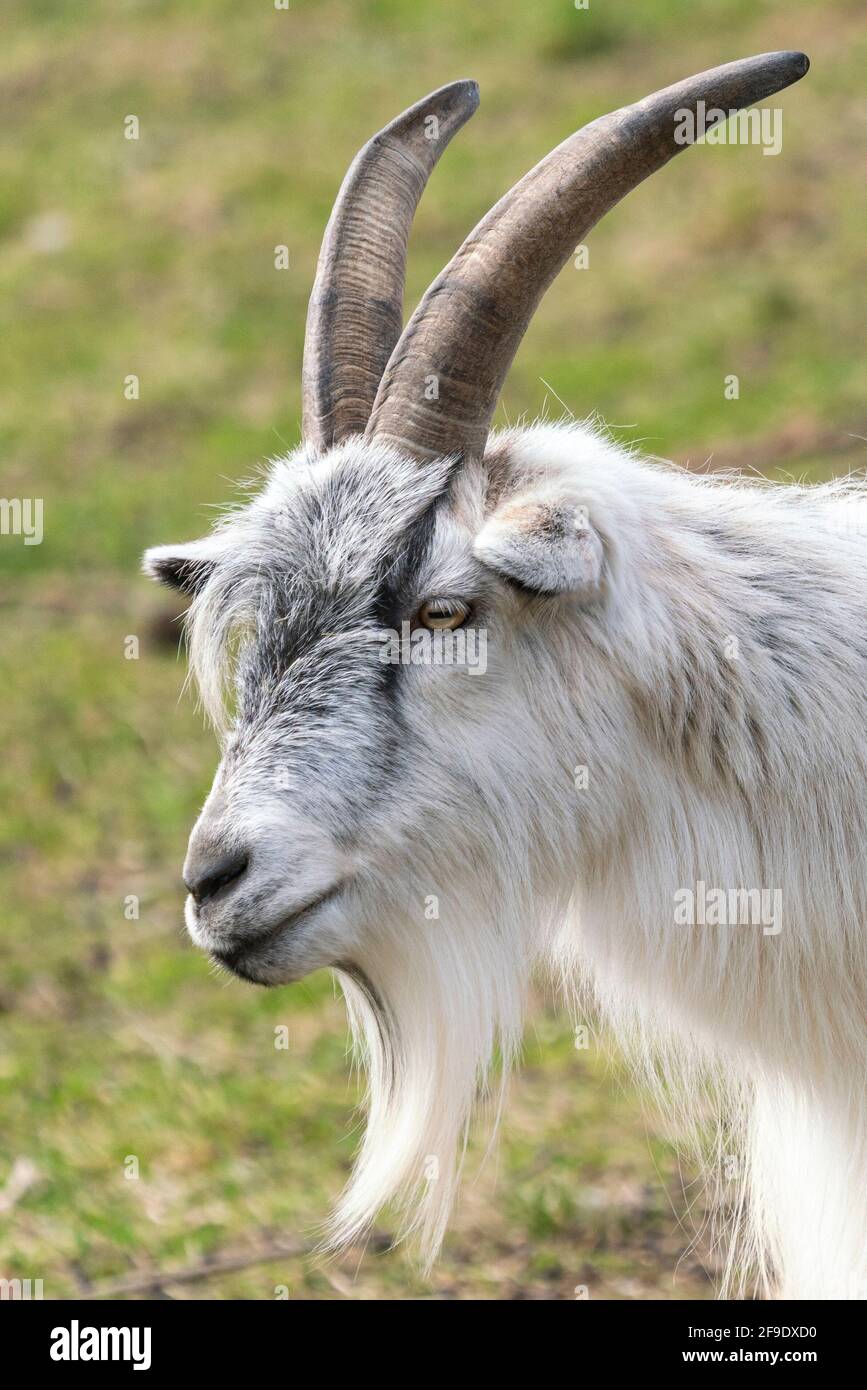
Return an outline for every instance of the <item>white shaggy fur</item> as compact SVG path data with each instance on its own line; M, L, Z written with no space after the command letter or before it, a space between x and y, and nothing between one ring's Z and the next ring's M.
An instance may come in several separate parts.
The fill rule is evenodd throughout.
M216 707L228 631L242 628L238 722L229 733L206 833L249 842L264 801L274 805L265 866L228 906L195 914L198 937L209 949L270 924L268 940L238 971L272 984L326 964L337 968L369 1077L368 1125L357 1167L333 1223L336 1241L355 1240L385 1200L402 1195L429 1258L437 1251L453 1199L465 1126L498 1046L508 1066L519 1045L527 981L538 968L595 998L620 1037L655 1073L661 1097L694 1121L713 1094L724 1124L713 1160L735 1213L725 1288L818 1298L867 1296L867 859L867 736L867 492L860 481L804 489L693 475L622 450L589 426L543 427L491 438L484 464L420 472L382 447L353 439L318 462L300 456L276 462L264 493L219 529L219 558L206 557L191 615L192 656L210 706ZM469 596L489 634L487 675L430 669L401 671L393 706L373 692L363 613L347 600L383 572L373 552L400 555L405 531L443 490L431 532L402 591L408 615L430 594ZM349 867L338 896L275 940L273 928L299 900L289 830L281 840L281 804L287 825L308 818L335 842ZM697 887L781 893L779 926L678 924L677 894ZM312 634L282 669L258 650L280 622ZM325 634L307 617L313 585L332 597L335 615ZM306 740L293 681L305 681L317 731ZM268 780L281 757L290 763L288 788L275 798ZM353 663L341 672L334 632L355 643ZM324 696L330 668L341 693L331 708ZM163 575L168 547L150 562Z

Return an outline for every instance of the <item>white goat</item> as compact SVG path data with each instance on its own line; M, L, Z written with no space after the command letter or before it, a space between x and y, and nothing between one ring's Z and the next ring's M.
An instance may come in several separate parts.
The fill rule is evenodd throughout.
M268 985L298 979L322 965L336 969L370 1074L369 1117L361 1154L333 1224L336 1242L358 1238L385 1199L402 1194L429 1257L438 1249L454 1194L462 1136L497 1045L509 1064L519 1045L527 983L536 966L553 967L567 990L588 985L620 1035L694 1117L711 1089L722 1098L726 1129L719 1150L737 1162L736 1228L725 1289L738 1292L748 1274L784 1296L863 1296L867 1289L867 1107L865 1103L867 750L861 711L867 679L867 491L858 483L803 490L692 475L621 449L587 425L487 434L504 375L540 295L589 226L633 185L676 153L677 114L704 101L715 120L802 77L804 56L774 53L707 72L587 126L546 158L480 223L400 333L408 225L432 164L478 102L474 83L452 83L413 108L365 146L349 172L326 233L310 310L304 363L305 444L273 465L265 490L202 541L148 551L147 572L189 592L191 657L206 704L223 733L223 760L189 846L187 923L194 940L242 977ZM468 630L487 638L486 664L437 660L432 635L454 641Z

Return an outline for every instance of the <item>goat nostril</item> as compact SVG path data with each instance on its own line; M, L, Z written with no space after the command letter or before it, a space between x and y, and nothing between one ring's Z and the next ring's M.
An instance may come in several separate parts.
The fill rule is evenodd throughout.
M249 857L245 852L233 852L189 870L184 879L185 886L199 906L212 898L223 888L234 882L242 876L248 867Z

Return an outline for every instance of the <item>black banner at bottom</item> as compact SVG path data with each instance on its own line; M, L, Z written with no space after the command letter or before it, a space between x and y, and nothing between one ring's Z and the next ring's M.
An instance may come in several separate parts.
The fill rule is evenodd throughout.
M514 1308L500 1338L481 1335L478 1322L451 1324L449 1314L388 1302L388 1321L378 1330L368 1311L363 1324L355 1321L350 1299L318 1302L202 1302L179 1300L104 1302L0 1302L0 1322L5 1354L18 1373L33 1371L59 1378L99 1376L101 1371L143 1375L195 1368L197 1373L252 1373L267 1366L283 1366L289 1374L299 1351L307 1358L324 1352L331 1366L338 1347L357 1357L364 1346L382 1369L405 1329L419 1340L424 1372L435 1370L434 1351L440 1353L442 1374L454 1373L456 1348L448 1335L454 1328L461 1337L459 1363L463 1374L475 1350L479 1366L490 1372L502 1350L512 1355L525 1334L535 1339L522 1346L524 1357L551 1353L535 1338L556 1328L570 1339L568 1354L578 1359L578 1370L588 1357L605 1368L663 1374L676 1367L697 1368L716 1365L813 1366L825 1373L859 1364L864 1318L862 1304L818 1303L597 1302L580 1300L541 1325L526 1307Z

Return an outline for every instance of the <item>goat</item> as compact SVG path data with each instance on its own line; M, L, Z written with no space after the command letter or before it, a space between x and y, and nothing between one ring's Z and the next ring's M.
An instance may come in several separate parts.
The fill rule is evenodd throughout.
M383 1201L398 1197L429 1261L442 1241L459 1175L461 1145L479 1087L491 1089L492 1056L501 1056L497 1094L519 1049L528 980L540 968L592 999L689 1117L713 1094L726 1120L718 1151L736 1159L734 1214L723 1292L854 1298L867 1292L867 1107L865 1103L867 752L862 710L867 678L867 490L857 481L806 489L692 474L616 444L593 422L489 433L504 377L540 297L583 236L624 194L684 147L673 134L683 110L719 119L797 81L809 68L803 54L776 52L707 71L589 124L547 156L497 204L470 235L401 329L409 225L433 164L479 102L474 82L451 83L411 108L363 147L345 179L325 234L308 315L303 368L303 443L272 465L263 489L200 541L148 550L145 571L189 594L189 660L222 742L221 764L188 846L186 920L192 940L241 978L274 986L329 966L339 979L369 1078L367 1133L329 1234L336 1246L360 1238ZM434 654L471 630L486 637L485 666Z

